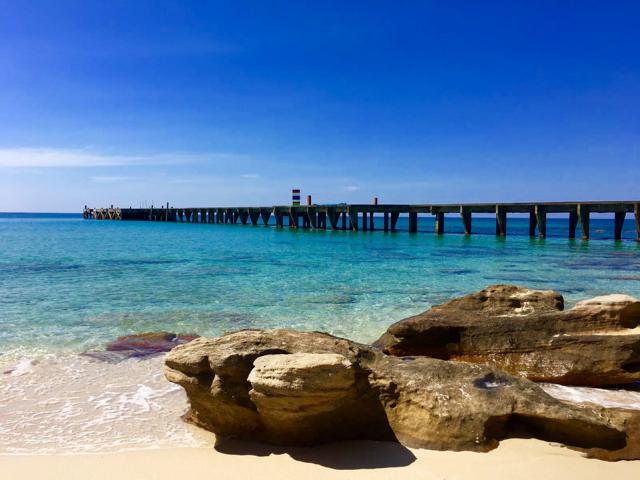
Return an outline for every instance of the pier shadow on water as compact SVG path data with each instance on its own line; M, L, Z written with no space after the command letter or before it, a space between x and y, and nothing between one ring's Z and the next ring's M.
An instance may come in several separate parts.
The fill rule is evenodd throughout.
M338 442L309 447L289 447L277 446L231 439L218 439L214 448L221 453L231 455L248 455L262 457L285 454L300 462L311 463L337 470L351 470L391 468L407 466L413 463L416 459L415 455L408 449L399 443L367 440Z

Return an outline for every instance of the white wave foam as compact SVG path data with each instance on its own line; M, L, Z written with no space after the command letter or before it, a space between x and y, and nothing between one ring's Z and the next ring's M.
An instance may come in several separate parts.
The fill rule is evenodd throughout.
M20 376L25 375L33 371L34 364L37 364L37 360L28 358L23 358L11 369L4 371L8 374L12 376Z
M607 389L588 387L572 387L555 384L540 384L541 387L550 395L561 400L577 403L589 403L598 405L608 408L619 408L636 410L640 410L640 392L620 389Z
M13 454L106 452L137 449L181 447L202 445L204 440L180 419L187 407L186 396L181 388L166 381L162 372L163 357L146 360L129 360L114 365L75 355L48 356L23 359L9 368L1 367L0 372L11 372L0 376L0 452Z

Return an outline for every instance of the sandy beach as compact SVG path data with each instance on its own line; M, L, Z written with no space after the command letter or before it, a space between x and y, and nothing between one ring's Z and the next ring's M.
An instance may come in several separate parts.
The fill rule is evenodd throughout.
M424 480L463 479L489 479L502 478L530 480L543 478L547 480L577 478L583 480L608 478L623 479L636 479L640 477L640 461L607 462L585 458L578 452L542 441L526 439L508 439L490 453L458 452L446 452L405 448L398 444L373 442L349 442L332 444L314 448L278 450L263 446L243 443L225 445L225 453L217 451L212 447L138 451L108 454L64 455L0 455L0 468L3 480L61 479L124 480L129 479L222 478L226 480L254 478L269 479L296 478L308 480L317 479L386 479L393 477Z

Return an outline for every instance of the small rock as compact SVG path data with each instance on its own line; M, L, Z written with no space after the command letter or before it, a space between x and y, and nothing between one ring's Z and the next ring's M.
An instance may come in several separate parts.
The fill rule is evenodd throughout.
M134 334L120 337L113 341L106 344L105 351L90 351L82 354L99 360L111 363L116 363L131 358L145 358L169 351L173 348L177 346L198 338L198 336L193 334L177 334L169 332L146 332L148 333Z

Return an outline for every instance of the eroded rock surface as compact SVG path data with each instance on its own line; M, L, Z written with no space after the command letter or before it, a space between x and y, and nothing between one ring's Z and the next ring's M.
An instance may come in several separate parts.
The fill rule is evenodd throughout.
M548 395L535 383L489 367L461 362L452 362L425 357L388 357L378 349L328 335L287 330L245 330L210 339L201 338L175 348L167 354L165 372L168 379L184 387L191 403L189 419L221 436L289 445L306 445L341 439L395 439L408 446L437 449L485 451L494 448L500 439L513 435L530 435L576 447L593 449L594 455L610 455L609 459L619 458L614 452L627 452L628 440L624 422L598 407L569 405Z
M360 438L384 440L393 439L383 409L368 382L368 371L362 365L366 358L381 354L370 347L320 333L297 332L288 330L245 330L214 338L200 338L171 350L165 360L165 374L169 380L184 387L192 405L188 417L193 422L218 434L279 444L307 445L329 440Z
M393 324L374 345L395 356L421 355L448 360L457 360L489 365L532 380L572 385L596 386L630 383L640 378L640 301L627 295L608 295L580 302L568 310L563 310L563 297L555 291L539 291L508 285L497 285L434 307L423 313Z

